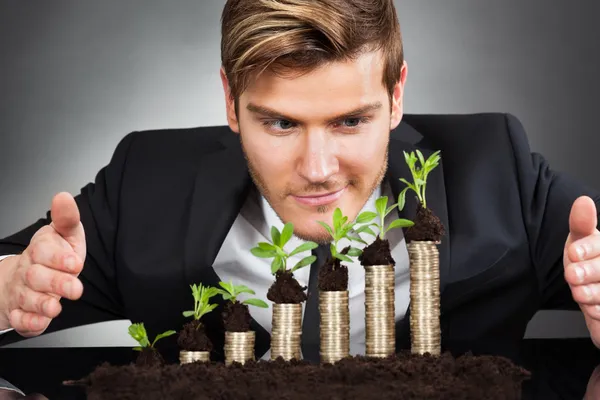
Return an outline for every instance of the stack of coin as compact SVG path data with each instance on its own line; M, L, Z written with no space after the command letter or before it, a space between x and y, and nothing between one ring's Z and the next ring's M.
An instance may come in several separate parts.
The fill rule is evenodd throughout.
M434 355L439 355L441 351L440 304L439 254L435 241L417 241L408 244L410 263L410 311L411 345L412 353L422 354L427 353Z
M180 351L179 359L181 364L193 363L198 361L203 362L210 362L210 352L206 351Z
M231 332L227 331L225 334L225 344L224 348L226 365L229 365L233 362L237 362L243 364L247 361L255 359L255 331L239 332Z
M386 357L395 353L395 278L393 265L377 265L375 266L365 266L365 312L366 356L373 357Z
M321 362L326 363L333 363L345 357L349 356L349 337L350 329L349 306L349 296L348 291L320 291L319 298L320 324L320 352Z
M271 359L274 360L280 357L287 361L301 358L302 311L302 304L273 304L272 321L271 350Z

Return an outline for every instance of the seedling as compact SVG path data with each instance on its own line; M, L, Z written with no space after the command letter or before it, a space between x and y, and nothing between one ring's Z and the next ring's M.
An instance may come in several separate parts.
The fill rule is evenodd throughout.
M385 239L385 234L392 229L396 228L413 226L415 222L405 219L395 219L385 228L385 219L399 204L393 204L388 207L388 196L382 196L376 200L375 205L377 213L368 211L361 213L357 219L357 224L367 223L354 231L360 233L364 232L374 236L379 236L380 241ZM379 235L376 235L371 228L373 226L377 227L379 231ZM379 222L369 223L377 217Z
M209 303L210 298L218 294L219 294L218 289L213 287L205 287L201 284L197 285L190 285L194 299L194 310L186 311L182 312L184 317L192 317L196 320L200 320L201 317L209 313L215 309L218 305Z
M161 339L172 335L176 333L176 331L172 330L167 331L156 336L156 337L152 343L150 343L145 327L143 323L135 323L129 326L128 331L131 337L138 342L140 346L134 348L133 350L141 351L145 348L153 349L157 341Z
M346 254L342 254L337 250L339 241L345 238L351 241L365 242L352 230L357 221L362 220L361 215L354 221L348 221L348 217L343 215L341 210L339 207L334 210L333 217L333 225L331 226L322 221L317 221L320 225L324 227L332 238L332 242L330 245L331 256L340 260L340 261L351 262L353 260L349 257L357 257L363 252L359 249L354 247L350 247Z
M231 283L219 282L219 285L224 289L216 289L217 293L223 297L223 300L228 300L234 303L237 301L237 297L241 294L246 293L254 295L256 292L244 285L239 285L235 286ZM268 308L268 305L263 301L257 298L244 300L241 304L254 306L264 308Z
M271 265L271 272L274 276L279 271L284 272L288 271L287 260L294 255L311 250L319 246L315 242L308 241L297 247L289 253L285 251L284 247L289 241L293 234L294 228L293 224L288 222L284 226L281 232L274 225L271 229L271 243L265 242L261 242L255 247L251 249L251 253L255 256L261 258L273 258ZM290 273L309 265L316 261L316 256L312 255L303 258L299 261L291 268Z
M440 157L439 155L440 151L433 152L427 160L425 160L423 154L418 149L415 156L415 152L408 153L404 151L404 156L412 175L413 183L410 182L403 178L399 178L401 182L405 183L407 187L403 189L399 196L398 205L400 210L404 209L406 192L410 190L414 191L417 195L418 201L422 204L423 208L427 208L426 194L427 177L432 170L439 165ZM416 165L417 160L420 162L421 166Z

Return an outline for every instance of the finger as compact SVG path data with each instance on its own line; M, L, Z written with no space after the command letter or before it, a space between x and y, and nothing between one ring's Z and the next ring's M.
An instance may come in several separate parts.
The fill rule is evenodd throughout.
M25 337L29 337L38 336L46 330L51 321L49 318L41 316L37 314L26 312L19 309L14 309L9 316L9 320L11 327L13 327L16 332Z
M589 197L585 196L581 196L574 202L570 212L569 223L570 234L572 241L576 241L584 237L591 235L596 232L597 224L597 213L594 201Z
M37 292L44 292L50 294L54 294L72 300L76 300L81 297L83 290L83 285L79 279L69 274L60 271L54 270L39 264L34 264L23 269L23 280L28 287Z
M58 299L44 293L37 292L24 285L19 285L21 286L18 290L18 301L17 303L19 308L24 311L41 315L52 319L57 317L60 313L62 309L61 305Z
M597 321L600 321L600 305L590 305L584 304L579 306L581 307L581 308L584 313L589 317Z
M593 305L600 304L600 284L594 283L595 284L580 285L571 287L572 295L574 300L581 305Z
M595 283L600 283L600 256L591 260L568 264L565 268L564 272L565 280L571 285L585 285Z
M51 268L77 275L80 273L83 267L83 263L79 256L75 253L67 242L62 237L55 235L47 235L31 243L26 250L31 264L38 264L47 266Z
M84 231L80 219L80 215L76 200L68 193L62 192L53 197L51 208L51 215L52 223L50 224L55 230L61 236L77 251L80 256L84 256L81 252L85 242L84 237Z

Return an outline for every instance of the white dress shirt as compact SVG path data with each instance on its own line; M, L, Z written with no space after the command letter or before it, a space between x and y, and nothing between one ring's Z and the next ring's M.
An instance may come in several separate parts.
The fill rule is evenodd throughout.
M281 231L284 225L264 197L253 191L241 209L222 245L213 264L214 269L221 281L232 282L236 285L245 285L257 292L254 296L267 302L270 308L249 307L251 315L267 332L271 332L272 302L267 300L267 293L274 280L270 266L272 260L257 258L249 250L262 241L270 241L270 226L275 226ZM350 320L350 354L355 355L365 354L365 331L364 284L365 270L355 257L352 263L344 263L348 268L349 279L348 281ZM409 261L407 249L402 230L398 228L387 232L385 237L389 240L392 256L396 262L395 271L395 316L397 321L403 318L409 303ZM310 265L293 272L295 277L301 286L308 286ZM375 211L375 201L382 193L381 188L377 188L367 202L361 211ZM308 251L288 258L288 269L312 252ZM294 235L286 245L285 249L289 252L304 242ZM395 200L388 185L385 185L383 193L388 196L388 205ZM386 226L397 216L397 212L391 212L386 219ZM361 234L362 239L369 243L375 238L366 234ZM339 250L350 244L346 239L339 242ZM353 246L362 249L364 245L353 241ZM262 358L267 360L270 356L269 350ZM379 234L377 228L373 228L374 233ZM333 221L324 221L331 225ZM9 332L10 328L0 333Z

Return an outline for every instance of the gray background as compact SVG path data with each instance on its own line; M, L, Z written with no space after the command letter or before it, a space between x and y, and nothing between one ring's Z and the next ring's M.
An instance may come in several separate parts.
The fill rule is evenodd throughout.
M3 237L29 224L45 213L55 192L66 190L76 194L106 164L119 140L132 130L226 124L224 103L218 74L221 0L176 0L32 1L0 0L0 233ZM489 0L402 0L396 2L403 32L409 69L406 97L406 113L429 113L511 112L518 116L528 131L533 150L543 153L555 168L564 170L595 188L600 188L600 179L596 172L596 153L600 140L596 130L600 29L597 18L600 7L597 1ZM133 345L126 333L127 320L91 327L83 327L21 342L12 346ZM585 325L577 313L541 313L532 322L527 336L587 336Z

